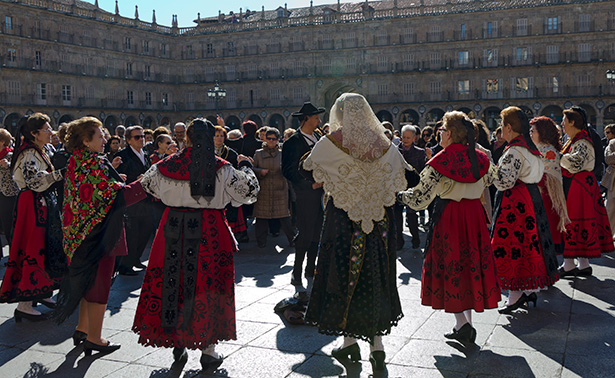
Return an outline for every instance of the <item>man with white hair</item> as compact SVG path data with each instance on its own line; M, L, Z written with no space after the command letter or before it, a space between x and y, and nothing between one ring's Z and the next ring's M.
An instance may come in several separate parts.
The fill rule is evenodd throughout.
M398 148L400 152L408 164L412 166L419 175L425 166L427 159L426 153L424 149L420 148L413 143L417 134L418 127L411 125L404 125L401 130L401 142ZM415 250L420 247L420 243L417 212L406 206L406 216L407 222L412 238L412 246ZM397 227L397 245L398 249L402 248L404 243L403 234L403 220L402 216L403 210L403 205L395 205L395 212ZM415 187L418 183L417 176L412 176L413 180L407 177L408 183L408 187Z
M174 127L174 139L177 145L179 150L180 150L186 147L186 125L182 122L177 122Z

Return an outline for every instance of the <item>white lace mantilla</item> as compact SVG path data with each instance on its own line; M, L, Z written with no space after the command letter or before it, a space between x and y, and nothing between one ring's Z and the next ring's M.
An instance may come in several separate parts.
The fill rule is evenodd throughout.
M379 159L369 162L362 161L354 158L341 150L328 138L322 138L315 146L303 164L304 169L313 171L314 181L324 183L324 191L332 197L334 206L347 212L348 216L352 221L361 223L362 230L366 233L370 233L373 229L374 223L383 219L385 215L385 207L392 206L396 199L395 193L406 189L405 169L412 170L396 148L391 148Z

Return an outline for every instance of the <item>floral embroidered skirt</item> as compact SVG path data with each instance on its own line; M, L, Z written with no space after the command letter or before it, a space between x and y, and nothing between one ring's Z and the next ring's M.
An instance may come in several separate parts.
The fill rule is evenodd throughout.
M163 327L161 318L166 314L162 314L163 300L162 296L165 259L165 225L168 221L169 209L164 212L153 243L132 330L140 335L138 342L146 346L165 347L176 347L192 349L204 349L209 345L224 340L236 340L234 281L234 253L236 249L223 210L202 209L202 237L198 253L196 280L190 320L186 322L183 315L183 308L189 299L184 297L184 281L180 279L176 295L177 311L179 317L176 328ZM182 269L181 273L183 277L184 271L179 263L175 266L170 266L170 270Z
M53 291L59 287L59 280L52 279L45 269L46 243L46 233L47 207L40 203L35 204L35 196L33 191L27 190L20 193L17 202L17 208L12 241L7 268L0 289L0 302L12 303L22 301L29 301L51 297Z
M559 279L557 272L557 261L555 255L555 247L553 243L545 209L537 186L518 183L515 187L496 194L496 213L491 242L494 253L499 281L502 289L516 291L543 288L551 285Z
M239 232L247 231L247 227L244 216L242 206L238 207L233 207L229 204L226 209L226 215L228 223L231 228L232 232L235 234Z
M385 219L374 224L374 230L367 235L362 231L359 224L351 221L345 211L333 207L333 201L328 201L320 243L318 263L312 291L305 319L308 324L317 325L320 333L331 335L342 335L370 341L377 335L384 335L390 333L391 329L403 316L396 285L396 248L394 215L392 208L386 208Z
M457 313L470 309L481 312L487 309L496 308L501 297L485 214L480 199L464 199L458 202L449 200L431 233L432 236L426 251L422 274L421 301L423 305L453 313Z
M563 257L568 258L582 257L587 258L599 258L601 254L614 251L613 238L605 206L598 187L595 177L592 172L583 171L576 174L572 177L567 194L567 208L571 223L566 226L565 243Z

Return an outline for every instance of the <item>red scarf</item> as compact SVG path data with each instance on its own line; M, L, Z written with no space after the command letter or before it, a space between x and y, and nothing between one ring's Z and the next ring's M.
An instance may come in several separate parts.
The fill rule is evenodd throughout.
M158 169L162 175L172 179L190 181L189 166L191 160L190 156L191 148L186 148L178 153L173 154L160 161L157 165ZM216 155L216 171L226 164L230 164L230 163Z
M509 142L508 146L505 149L505 151L509 149L509 148L513 146L517 146L525 148L530 151L533 155L539 156L543 156L542 155L538 149L534 146L535 147L530 147L523 136L518 136Z
M450 145L431 158L427 163L435 169L441 174L455 181L463 183L473 183L478 181L472 174L472 170L470 160L468 156L468 152L469 146L458 143ZM486 174L489 168L490 162L486 154L481 151L476 150L479 166L479 174L481 178Z
M573 138L568 140L568 141L565 145L562 150L562 154L564 154L569 153L571 149L573 144L582 139L588 140L593 145L592 139L591 138L586 130L580 130Z
M13 152L13 148L6 146L8 147L4 147L0 152L0 159L4 159L9 153Z

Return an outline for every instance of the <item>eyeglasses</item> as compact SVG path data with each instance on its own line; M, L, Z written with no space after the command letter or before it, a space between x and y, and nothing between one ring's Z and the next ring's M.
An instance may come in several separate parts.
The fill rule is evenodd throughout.
M142 135L134 135L130 137L133 138L136 140L140 140L141 138L145 138L145 135L141 134Z
M447 128L443 127L442 127L438 130L441 132L449 131Z
M279 138L273 137L274 138L268 137L265 138L268 140L273 141L277 141L278 139Z

